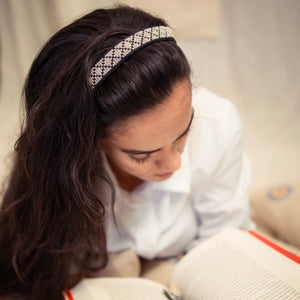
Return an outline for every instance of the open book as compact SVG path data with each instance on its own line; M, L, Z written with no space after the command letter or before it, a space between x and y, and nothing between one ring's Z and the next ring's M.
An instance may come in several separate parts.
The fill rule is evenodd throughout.
M84 300L88 299L115 300L127 299L134 300L156 300L181 299L188 300L211 299L273 299L300 299L300 258L286 251L252 231L247 232L230 228L205 241L189 252L176 266L171 280L171 284L168 288L151 280L140 278L101 278L85 279L72 289L66 292L66 300Z

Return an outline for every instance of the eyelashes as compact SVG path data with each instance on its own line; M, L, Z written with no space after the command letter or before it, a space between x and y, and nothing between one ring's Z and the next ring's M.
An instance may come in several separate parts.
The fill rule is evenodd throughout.
M132 160L140 164L144 163L150 158L150 154L146 154L146 156L142 158L138 158L131 156L129 156Z

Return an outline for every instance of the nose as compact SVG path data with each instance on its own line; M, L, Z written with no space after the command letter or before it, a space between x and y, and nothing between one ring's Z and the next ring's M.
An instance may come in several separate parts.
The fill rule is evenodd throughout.
M174 172L180 168L181 164L181 152L176 149L176 147L168 147L166 148L161 150L160 153L161 154L159 158L155 161L157 167L165 173Z

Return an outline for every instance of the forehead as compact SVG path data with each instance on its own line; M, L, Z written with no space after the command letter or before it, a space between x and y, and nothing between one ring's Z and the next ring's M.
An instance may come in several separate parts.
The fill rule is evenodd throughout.
M175 85L171 94L163 103L158 105L151 110L128 119L114 126L112 133L108 139L116 146L127 149L134 149L142 151L150 151L154 149L160 148L174 141L178 136L184 132L190 121L192 112L191 99L191 88L189 80L185 80Z

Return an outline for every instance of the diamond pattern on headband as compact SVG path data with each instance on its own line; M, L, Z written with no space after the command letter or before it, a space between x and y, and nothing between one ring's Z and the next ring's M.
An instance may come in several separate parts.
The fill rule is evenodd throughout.
M117 67L121 62L124 59L135 51L142 46L149 43L153 41L159 40L167 38L174 38L173 32L169 27L161 26L157 26L155 27L147 28L132 35L120 42L110 50L96 63L92 69L89 77L89 81L92 88L94 88L99 82L101 80Z

